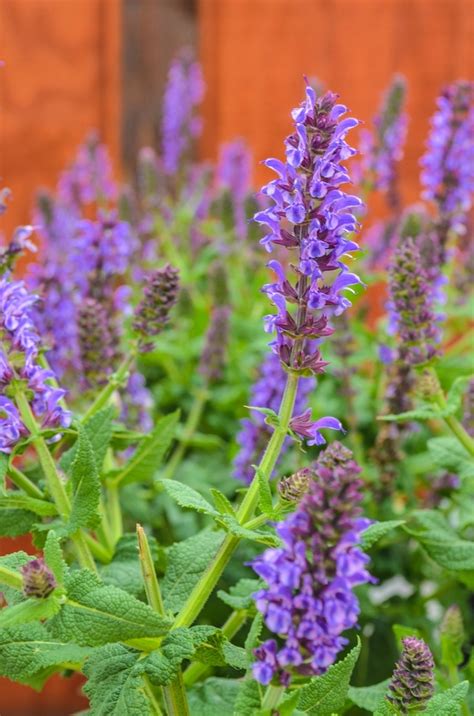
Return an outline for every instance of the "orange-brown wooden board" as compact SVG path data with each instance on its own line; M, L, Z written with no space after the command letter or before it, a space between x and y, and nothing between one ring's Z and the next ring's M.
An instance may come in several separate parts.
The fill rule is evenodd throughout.
M474 5L470 0L199 0L201 56L208 87L204 108L205 130L201 147L204 157L214 157L220 141L241 135L249 141L256 163L270 156L282 156L282 141L290 130L289 112L303 98L304 88L302 74L317 77L328 88L338 93L353 115L369 123L377 107L381 93L395 71L403 73L409 82L408 108L410 121L403 171L402 189L406 200L413 201L419 196L418 164L438 92L444 84L455 79L472 77ZM255 182L261 183L270 175L264 167L256 165Z
M0 186L10 186L13 195L9 210L1 220L0 231L8 232L18 224L30 223L32 199L38 186L50 186L55 183L58 173L73 157L76 147L90 129L98 129L110 148L114 157L119 156L120 16L120 0L0 0L0 58L6 64L0 71Z

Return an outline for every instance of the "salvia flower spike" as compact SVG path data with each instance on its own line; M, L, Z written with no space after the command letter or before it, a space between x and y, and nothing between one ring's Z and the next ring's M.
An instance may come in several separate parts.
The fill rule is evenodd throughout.
M423 640L413 637L408 637L403 640L403 649L402 654L395 667L389 687L388 701L393 704L400 714L416 713L425 710L427 704L434 692L434 664L432 655L427 645Z
M144 295L135 312L133 326L141 341L141 350L144 352L152 349L154 343L150 340L162 332L168 322L171 309L177 301L179 285L178 270L168 264L163 268L157 270L149 276L144 291Z
M46 598L56 588L56 581L53 574L42 558L37 558L25 564L21 569L23 579L23 591L26 597Z
M361 532L368 526L369 521L360 517L361 486L360 469L352 457L352 453L337 442L333 442L310 468L311 476L307 489L294 512L276 527L277 533L282 541L282 547L268 549L252 563L253 568L267 585L254 595L257 608L263 615L264 624L275 635L255 649L254 677L262 684L277 683L287 685L294 674L313 675L322 674L335 660L337 655L348 641L341 634L357 624L359 609L358 601L353 592L353 587L373 580L366 569L368 558L358 547Z

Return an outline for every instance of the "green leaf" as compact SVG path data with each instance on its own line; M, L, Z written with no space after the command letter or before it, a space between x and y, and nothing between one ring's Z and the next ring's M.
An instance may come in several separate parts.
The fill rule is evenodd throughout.
M172 545L167 551L167 568L161 585L165 607L169 611L174 614L178 613L186 601L191 591L197 583L206 568L215 555L222 540L222 533L206 530L179 543Z
M378 541L392 530L405 523L405 520L390 520L383 522L376 522L363 531L361 535L361 547L365 552L369 549Z
M45 516L52 516L57 515L57 510L54 504L49 502L24 495L17 491L8 491L1 496L0 497L0 508L3 512L4 509L17 510L26 510L36 515ZM3 513L0 519L3 519Z
M465 449L456 438L446 436L429 439L427 445L433 460L437 466L459 475L461 480L468 479L474 479L474 464L471 457Z
M11 537L15 537L26 534L32 531L33 527L38 520L38 516L29 511L23 510L11 510L3 509L0 513L0 536Z
M234 706L240 687L240 682L234 679L228 679L212 677L203 682L197 684L188 692L188 702L192 716L233 716L234 712Z
M272 493L269 482L263 472L256 465L255 467L258 482L259 498L258 504L262 513L271 517L272 517L274 513Z
M37 623L13 627L0 630L0 674L10 679L28 684L33 676L47 668L64 664L80 664L86 656L90 653L89 649L54 639L42 624Z
M160 637L168 631L171 622L154 611L147 605L117 587L103 585L97 577L87 570L78 570L70 573L66 580L67 600L61 610L49 623L52 634L61 639L68 639L85 646L100 646L113 641L123 641L148 637Z
M391 422L400 422L423 421L442 418L447 413L434 403L429 403L412 410L397 414L392 414L377 416L377 420Z
M213 516L218 516L219 514L206 499L201 496L198 492L191 487L178 481L163 479L158 484L162 485L167 493L180 507L192 510Z
M145 684L143 678L144 665L139 660L140 652L128 648L120 644L111 644L95 650L87 660L83 670L88 680L83 689L90 700L90 716L144 716L152 713L151 704L145 692Z
M448 408L452 414L456 413L461 407L468 383L474 378L474 375L468 375L466 376L460 376L455 379L450 387L446 397L446 403Z
M134 454L121 471L115 476L115 481L123 485L133 482L146 482L151 480L156 473L173 439L179 417L179 410L158 420L154 429L141 441L139 446Z
M118 587L137 597L143 594L144 590L143 579L140 563L138 559L138 545L136 533L123 535L117 543L113 559L109 564L100 567L100 576L104 583ZM158 560L158 548L155 538L149 537L149 543L154 561Z
M186 628L180 628L171 631L164 640L159 650L153 651L146 659L144 664L146 673L149 677L152 683L157 686L169 684L175 677L183 661L192 658L195 650L195 646L192 636L191 630Z
M219 489L211 488L210 492L211 492L214 504L219 513L223 514L227 514L235 516L235 511L232 505L228 499Z
M196 648L193 659L212 666L222 666L226 664L231 666L237 669L246 670L250 664L246 650L234 645L223 635L221 630L215 627L209 626L196 626L191 629L192 637Z
M70 469L70 473L73 493L72 498L72 507L67 530L72 533L84 527L96 527L100 521L99 508L101 485L92 446L84 428L80 427L78 436L76 453Z
M112 437L112 421L114 413L114 406L108 406L95 414L85 422L83 423L82 428L87 436L92 448L96 465L97 473L101 473L106 453ZM69 473L77 453L78 445L78 441L61 457L60 466L65 472Z
M261 633L263 628L263 617L261 613L257 613L253 620L246 638L244 646L246 651L249 656L253 656L253 651L257 645Z
M464 681L441 693L436 695L429 701L425 711L423 712L424 716L459 716L460 707L467 694L469 686L468 681Z
M392 630L396 639L399 652L403 651L403 639L410 637L416 637L422 639L423 636L420 630L415 627L407 626L399 624L392 625Z
M229 588L229 593L222 590L217 591L217 596L225 603L235 610L246 610L252 608L254 605L254 601L252 595L262 586L262 582L257 579L244 578Z
M390 679L387 679L382 682L366 687L356 687L350 686L348 692L348 696L353 703L360 708L372 712L376 711L380 703L385 696L387 692Z
M280 544L279 538L267 531L248 529L238 523L237 519L229 515L221 515L218 520L228 532L240 538L252 541L274 547Z
M56 533L52 529L48 533L43 551L46 564L52 571L58 584L62 585L64 581L65 575L68 569L66 562L64 560L62 551L59 539Z
M28 599L3 609L0 612L0 628L4 628L27 623L51 618L60 610L61 606L59 600L54 594L49 597L44 599L33 598Z
M3 481L7 473L7 470L9 462L9 458L5 453L1 452L0 453L0 482L4 482Z
M324 675L315 677L305 686L300 690L297 706L299 710L312 716L330 716L344 707L349 688L350 679L361 649L360 639L357 644L344 659L331 666Z
M452 528L442 514L434 510L420 510L414 512L408 523L403 528L421 544L433 561L446 570L458 572L472 572L474 568L474 542L460 538Z
M26 564L34 558L34 555L29 555L23 551L19 551L0 557L0 566L15 572L19 572L22 566ZM23 592L16 588L8 586L4 582L1 585L1 590L6 601L9 605L24 601L24 597Z
M233 716L258 716L261 711L261 704L263 696L263 690L260 684L258 684L254 679L246 679L241 684L235 703Z

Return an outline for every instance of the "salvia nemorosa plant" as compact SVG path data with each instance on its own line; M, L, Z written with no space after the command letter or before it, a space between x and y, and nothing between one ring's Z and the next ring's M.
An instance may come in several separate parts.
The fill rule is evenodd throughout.
M377 714L468 714L474 562L472 540L473 379L469 362L469 295L459 296L469 221L471 84L455 83L442 94L423 164L424 204L403 207L399 161L406 125L403 81L396 79L385 95L363 158L364 177L349 172L354 153L346 137L358 125L333 93L307 85L304 102L292 111L293 129L285 141L284 158L264 162L276 175L258 195L250 195L250 153L241 140L223 146L217 166L198 160L192 144L200 129L201 70L188 54L173 63L165 92L159 146L139 153L137 186L118 186L106 148L91 134L53 193L42 191L31 223L0 242L0 536L32 535L31 548L0 557L0 675L40 689L51 674L83 673L90 714L170 716L257 716L370 712ZM368 247L364 281L370 288L367 296L352 264L358 250L356 239L365 199L372 191L386 193L393 227ZM20 275L22 253L30 261L24 283ZM371 285L375 280L388 288L389 301ZM0 191L0 215L12 197Z

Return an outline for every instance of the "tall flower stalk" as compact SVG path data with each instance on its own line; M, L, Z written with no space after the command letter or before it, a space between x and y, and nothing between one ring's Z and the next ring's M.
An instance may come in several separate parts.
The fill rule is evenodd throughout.
M351 237L358 225L353 210L362 205L360 199L341 190L340 186L351 179L342 162L356 153L345 141L346 133L359 123L355 118L341 119L348 109L337 102L337 96L329 92L318 98L311 87L307 85L305 101L292 112L295 130L285 141L286 162L270 158L265 164L279 175L261 190L274 204L256 214L255 220L267 230L261 242L269 252L280 246L288 251L288 262L272 260L269 264L277 279L263 288L278 312L266 318L266 329L277 334L271 345L288 375L275 427L259 465L258 478L268 480L275 466L290 428L296 433L310 437L311 443L321 443L320 429L324 427L336 428L343 427L332 417L313 422L308 412L293 417L299 377L320 373L326 364L315 344L333 331L328 324L331 316L341 314L351 303L343 294L344 290L360 282L342 260L358 247ZM216 555L175 620L175 627L192 624L210 595L239 541L235 535L227 535ZM255 476L237 512L237 520L243 525L253 517L258 501L258 481Z

